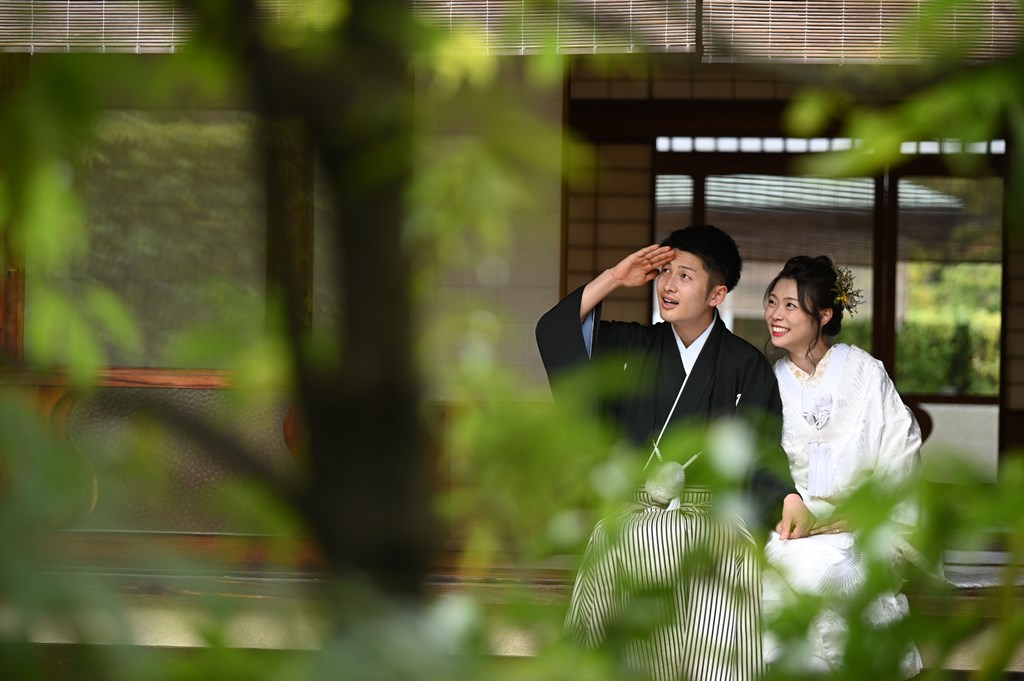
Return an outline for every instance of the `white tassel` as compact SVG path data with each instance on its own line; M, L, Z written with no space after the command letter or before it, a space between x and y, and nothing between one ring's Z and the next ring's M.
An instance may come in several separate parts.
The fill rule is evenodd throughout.
M832 493L831 452L826 442L813 442L809 444L808 457L808 491L810 495L820 497L829 497Z
M685 485L685 469L695 461L702 452L698 452L689 459L686 463L681 465L677 462L669 461L662 464L648 478L645 484L645 489L648 495L658 504L668 504L667 510L675 510L681 507L681 495Z

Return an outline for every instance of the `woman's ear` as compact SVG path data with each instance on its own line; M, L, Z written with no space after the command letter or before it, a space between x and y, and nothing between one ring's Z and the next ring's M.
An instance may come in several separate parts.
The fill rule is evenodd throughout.
M822 328L829 323L833 316L833 308L826 308L820 312L820 321Z

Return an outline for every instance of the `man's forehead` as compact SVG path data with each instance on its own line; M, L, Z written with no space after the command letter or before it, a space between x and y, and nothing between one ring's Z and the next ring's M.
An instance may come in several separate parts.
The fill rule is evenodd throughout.
M674 267L683 267L702 272L706 271L703 260L697 255L687 251L682 251L678 249L673 249L674 253L674 258L670 265Z

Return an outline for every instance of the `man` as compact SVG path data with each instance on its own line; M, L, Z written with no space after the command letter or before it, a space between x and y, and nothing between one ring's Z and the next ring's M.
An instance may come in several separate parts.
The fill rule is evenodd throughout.
M716 310L739 280L743 264L734 240L713 225L695 225L674 232L659 245L640 249L558 303L537 324L537 341L554 393L560 393L562 372L587 368L590 360L614 359L616 383L599 403L603 415L631 441L652 451L668 426L686 423L704 425L719 418L740 417L751 425L781 467L787 461L781 450L781 402L774 372L761 352L727 330ZM713 495L698 489L668 508L644 496L609 523L602 522L594 530L574 592L565 627L574 638L591 647L604 644L611 630L619 631L620 656L625 665L654 679L755 679L762 671L759 625L760 578L753 542L739 518L727 524L711 510ZM783 536L802 536L813 520L795 489L755 463L747 475L746 490L759 521L769 528L781 516L778 526ZM655 279L661 323L647 325L600 320L601 302L617 288L641 286ZM674 602L643 634L624 634L623 622L636 620L638 604ZM689 479L706 483L713 479L714 464L705 456L686 472ZM696 578L689 572L696 563L728 568L715 579ZM690 454L666 452L669 459Z

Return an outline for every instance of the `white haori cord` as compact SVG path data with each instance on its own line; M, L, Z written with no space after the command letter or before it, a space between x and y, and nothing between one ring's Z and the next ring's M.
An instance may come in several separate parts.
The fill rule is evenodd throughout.
M654 442L652 451L648 459L643 468L645 472L656 455L659 461L664 461L659 448L660 442L674 413L674 411L689 379L690 373L687 373L684 379L662 428ZM673 510L678 509L681 505L681 494L673 498L668 505L667 510ZM703 452L701 451L692 456L686 463L681 466L684 471ZM737 404L739 399L739 394L737 397Z
M810 442L808 449L808 494L819 497L829 497L832 493L832 471L831 452L827 442Z

